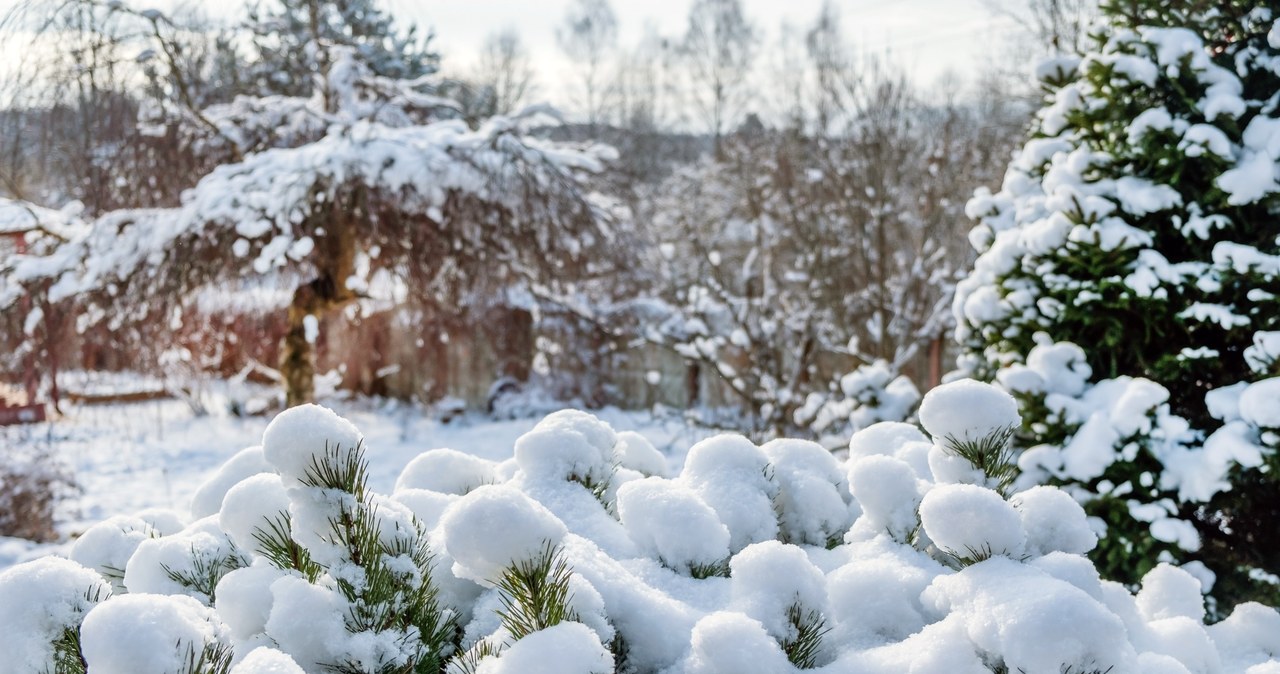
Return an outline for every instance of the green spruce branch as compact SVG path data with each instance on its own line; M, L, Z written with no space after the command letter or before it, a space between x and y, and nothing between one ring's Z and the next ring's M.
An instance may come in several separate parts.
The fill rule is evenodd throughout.
M696 579L705 579L715 577L720 577L727 578L730 574L729 558L714 562L706 563L697 563L689 565L689 572L692 577Z

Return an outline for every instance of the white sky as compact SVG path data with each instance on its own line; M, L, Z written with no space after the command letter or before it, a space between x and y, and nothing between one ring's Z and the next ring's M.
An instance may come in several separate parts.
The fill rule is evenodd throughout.
M970 74L1003 57L1012 22L995 16L980 0L836 0L848 38L858 53L886 57L924 86L932 83L947 70ZM471 64L486 35L509 27L516 29L534 58L541 94L556 99L567 78L568 63L556 47L554 33L570 0L381 0L400 24L416 23L422 29L433 28L446 71L459 72ZM619 19L621 47L630 47L637 42L647 23L653 25L661 35L681 36L691 0L611 0ZM765 32L766 40L775 40L783 19L801 27L811 22L819 11L823 0L742 0L748 16ZM234 20L241 15L241 0L196 0L196 4L213 16ZM125 0L141 10L150 5L168 10L181 0ZM21 45L0 43L0 72ZM0 0L1 16L21 0Z
M834 0L849 39L859 53L889 55L920 82L931 82L948 69L971 71L998 57L1010 28L1010 21L994 16L980 0ZM397 17L435 28L438 46L443 52L446 67L468 64L487 34L509 27L516 28L535 58L543 79L553 78L567 66L556 45L554 33L570 0L383 0ZM681 36L691 0L612 0L620 27L622 46L635 45L648 22L662 35ZM800 26L810 23L819 13L823 0L742 0L748 16L765 31L768 39L775 39L783 19Z

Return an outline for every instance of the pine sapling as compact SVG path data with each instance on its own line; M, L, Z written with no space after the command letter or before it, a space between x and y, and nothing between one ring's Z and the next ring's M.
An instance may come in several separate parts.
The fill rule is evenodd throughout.
M422 525L414 518L407 529L396 523L394 531L388 532L367 492L367 464L361 444L348 451L326 445L324 455L314 457L302 483L307 487L321 490L337 504L337 513L329 518L330 532L326 542L337 547L343 560L327 567L315 561L315 553L296 550L281 539L287 530L284 522L269 523L263 537L274 542L276 564L286 564L309 575L321 567L328 571L350 607L344 621L350 633L392 633L401 653L410 654L402 661L382 663L374 670L380 674L438 671L452 645L455 628L452 617L439 605L438 592L431 575L433 559ZM358 662L333 663L334 671L355 674L370 671Z
M45 668L46 674L87 674L87 663L84 658L81 647L80 624L85 611L78 611L76 624L64 627L59 637L52 642L53 650L53 660L50 667ZM97 605L111 596L110 587L103 585L96 585L86 589L84 597L88 605Z
M566 621L577 621L578 617L569 605L572 598L569 587L572 572L560 548L547 542L540 554L532 560L521 560L506 568L497 584L502 608L497 612L505 628L517 639Z
M501 606L497 613L503 626L514 641L561 623L578 621L579 617L570 605L572 598L570 583L572 571L564 557L563 550L547 541L538 555L531 559L520 560L505 568L496 585ZM449 674L474 674L483 658L498 656L509 644L482 639L469 649L455 657L449 664Z

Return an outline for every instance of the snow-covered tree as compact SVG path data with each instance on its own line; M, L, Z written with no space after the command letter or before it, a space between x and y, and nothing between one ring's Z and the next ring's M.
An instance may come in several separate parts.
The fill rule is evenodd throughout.
M420 37L414 25L401 32L388 12L383 11L376 0L260 0L251 5L246 26L251 33L251 66L258 93L305 97L315 90L315 75L328 69L328 56L334 46L350 47L374 74L395 79L410 80L436 72L439 56L430 47L431 34Z
M981 119L965 106L925 106L906 80L883 72L861 73L828 80L828 89L796 101L795 124L783 130L745 127L723 140L721 155L678 170L655 190L650 231L660 255L654 266L663 272L661 296L678 311L660 327L660 338L698 365L701 376L723 383L749 412L749 427L761 435L806 431L836 444L870 422L905 418L919 397L905 380L886 390L903 372L911 372L920 386L928 383L928 348L949 329L951 292L964 252L963 233L954 226L963 197L998 165L999 119ZM805 77L831 59L830 48L806 68ZM871 408L854 416L854 409L866 404Z
M1036 71L1048 94L1032 137L1010 167L999 193L979 192L967 209L978 222L970 237L980 254L970 277L961 283L955 304L964 370L999 382L1019 397L1025 421L1018 435L1025 478L1066 485L1107 528L1095 557L1104 573L1132 583L1162 560L1189 563L1224 602L1277 594L1280 548L1270 529L1280 515L1275 398L1280 317L1273 308L1280 289L1280 250L1274 222L1280 205L1280 16L1277 2L1175 3L1135 0L1104 5L1108 25L1085 56L1050 59Z
M288 312L288 330L281 356L290 405L311 397L313 348L321 317L362 297L424 297L443 306L460 306L481 290L487 294L536 277L562 281L587 272L593 252L609 238L605 203L594 196L582 175L598 169L611 150L546 142L525 135L529 126L550 119L533 111L520 118L491 118L474 131L452 116L451 103L430 93L430 82L395 80L374 75L351 49L335 49L321 88L309 99L281 97L245 99L178 116L187 143L210 153L230 146L241 160L219 166L187 192L179 208L111 212L96 220L91 230L43 257L17 261L11 278L49 282L53 300L76 296L96 307L83 321L167 327L199 289L261 275L296 288Z

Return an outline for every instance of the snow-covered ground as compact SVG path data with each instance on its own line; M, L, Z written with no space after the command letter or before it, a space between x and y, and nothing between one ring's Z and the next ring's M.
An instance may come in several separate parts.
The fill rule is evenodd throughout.
M199 417L185 403L171 398L136 403L64 405L64 417L46 423L0 428L0 441L6 448L47 447L72 470L77 492L60 505L59 532L69 540L95 523L111 516L156 508L176 510L187 519L193 493L208 476L240 449L259 444L271 416L237 417L218 409ZM410 460L427 449L450 448L498 461L511 457L515 439L532 428L540 417L498 421L474 414L444 423L432 417L430 410L418 405L382 400L330 400L323 402L364 430L370 463L370 488L389 494L397 477ZM659 418L649 413L604 409L596 413L618 430L635 430L646 436L678 466L685 450L701 436L677 418ZM23 540L0 537L0 569L26 559L65 549L66 543L38 545Z

